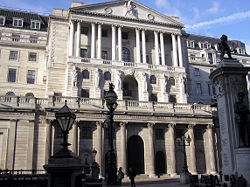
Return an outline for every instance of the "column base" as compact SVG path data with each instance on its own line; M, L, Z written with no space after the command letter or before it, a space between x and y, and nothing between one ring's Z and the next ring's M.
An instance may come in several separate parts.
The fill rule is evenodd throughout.
M149 174L149 178L157 178L156 174L152 173L154 174Z
M177 173L171 173L170 176L172 177L176 177L177 175Z

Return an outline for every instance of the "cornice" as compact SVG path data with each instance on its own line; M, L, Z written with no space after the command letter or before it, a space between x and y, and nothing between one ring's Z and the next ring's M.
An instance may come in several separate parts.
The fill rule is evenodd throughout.
M140 23L144 23L161 26L167 26L169 27L181 29L184 28L184 25L180 24L171 24L160 22L152 21L148 20L140 19L129 18L121 16L113 15L98 13L91 12L87 12L79 10L70 10L71 13L75 13L78 14L91 16L96 17L108 18L112 18L117 20L121 20L133 22Z

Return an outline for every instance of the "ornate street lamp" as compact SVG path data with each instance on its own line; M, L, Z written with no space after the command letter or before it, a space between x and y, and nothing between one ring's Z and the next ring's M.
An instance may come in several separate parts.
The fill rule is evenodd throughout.
M109 109L108 118L107 122L109 127L110 133L109 139L110 149L107 154L107 164L105 170L106 180L107 184L114 185L118 184L117 177L116 158L116 156L114 152L113 143L113 120L114 112L117 106L118 106L117 101L118 98L117 95L114 90L114 86L111 82L109 85L109 91L105 93L104 100L105 98L107 108Z
M72 145L68 143L68 134L71 129L75 119L76 119L76 115L73 113L71 111L67 105L67 100L65 100L65 104L55 115L57 121L59 125L63 135L63 142L61 145L64 147L56 153L53 157L58 158L69 158L73 157L72 154L72 153L68 148L69 145Z
M180 180L181 184L186 184L190 182L190 175L191 175L188 170L187 162L186 153L186 146L190 146L191 138L188 136L189 137L183 136L180 138L176 138L176 142L177 146L183 146L184 156L184 163L182 171L180 175Z

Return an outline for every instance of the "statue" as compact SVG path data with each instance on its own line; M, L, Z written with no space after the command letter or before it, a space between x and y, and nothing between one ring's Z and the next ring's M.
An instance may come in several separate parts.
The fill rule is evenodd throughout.
M220 39L221 41L221 43L218 43L219 48L221 52L220 59L223 60L224 58L225 53L227 54L229 59L232 59L231 55L231 51L229 46L227 42L227 36L223 34Z
M99 88L100 74L99 70L100 69L96 68L95 73L95 84L96 88Z
M126 17L127 14L134 15L135 13L135 9L136 7L131 0L129 0L129 1L125 3L126 10L125 15Z
M243 92L239 92L241 93L238 93L238 101L236 101L235 106L235 115L237 125L238 123L239 133L239 146L242 147L249 147L250 145L250 138L249 136L250 132L250 128L248 120L248 116L249 112L248 105L247 106L244 102L244 98L245 94Z
M77 86L78 78L79 70L80 69L74 66L71 73L72 79L72 86L75 87Z

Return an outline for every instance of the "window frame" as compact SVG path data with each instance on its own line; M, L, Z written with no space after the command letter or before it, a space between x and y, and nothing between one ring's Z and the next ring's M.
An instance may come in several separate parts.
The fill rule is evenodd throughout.
M36 71L34 70L27 70L27 79L26 83L29 84L35 84L35 80L36 76L34 75L36 75ZM33 72L33 74L29 74L29 72ZM29 77L30 76L32 77Z
M20 42L20 40L21 36L17 34L12 34L12 41L15 42Z
M18 61L19 56L19 52L17 51L11 50L9 56L9 60L14 61ZM11 57L14 52L16 52L16 53L15 57L17 58L11 58Z
M201 96L202 94L202 84L200 83L196 83L196 95Z
M0 21L0 25L2 25L6 25L5 24L6 19L5 16L0 16L0 20L3 19L3 20L2 24L1 23Z
M151 75L150 78L150 84L157 84L157 80L155 75Z
M187 47L192 48L194 48L195 47L194 42L193 40L187 40Z
M81 97L84 98L89 98L89 89L81 89ZM86 95L85 97L83 93L87 94Z
M84 69L82 72L82 79L85 80L89 80L90 73L89 72L87 69ZM85 72L87 73L84 73Z
M111 81L111 73L109 71L105 71L107 72L104 72L104 80L107 81Z
M34 43L34 44L38 43L38 37L36 36L30 36L29 41L30 39L30 43ZM36 42L33 42L34 41Z
M40 30L41 26L41 22L37 20L31 20L30 27L32 29L36 30ZM33 29L32 24L35 23L35 27ZM37 24L39 24L38 28L37 25Z
M13 18L13 22L12 26L15 27L23 27L23 18ZM15 21L17 21L17 25L15 25ZM19 24L21 20L21 25L19 25Z
M88 58L88 49L84 48L81 48L80 51L80 57L83 58Z
M8 68L8 78L7 76L8 80L9 83L13 83L17 82L17 69L15 68ZM10 70L15 70L15 74L10 74ZM9 77L11 76L9 75L15 75L14 80L15 81L10 81L14 78Z
M29 52L29 56L28 61L31 62L37 62L37 53L35 52ZM31 60L34 58L31 58L31 54L35 54L35 60Z

